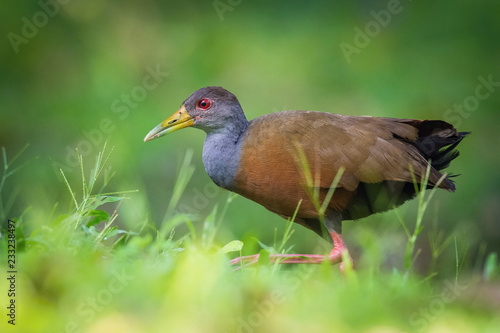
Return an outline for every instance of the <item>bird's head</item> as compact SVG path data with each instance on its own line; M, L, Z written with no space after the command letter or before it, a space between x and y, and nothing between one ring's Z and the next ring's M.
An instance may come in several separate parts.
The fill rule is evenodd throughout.
M199 89L190 95L182 104L178 111L151 130L147 135L144 140L146 142L186 127L192 127L199 128L208 133L224 130L245 129L248 123L244 115L241 107L235 95L221 87L210 86Z

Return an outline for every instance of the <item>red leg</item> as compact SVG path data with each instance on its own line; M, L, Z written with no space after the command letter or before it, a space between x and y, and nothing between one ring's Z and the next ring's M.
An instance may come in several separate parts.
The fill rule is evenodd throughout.
M332 263L332 264L336 263L340 263L340 269L343 274L344 270L344 262L342 262L342 256L343 252L346 252L349 259L351 263L351 266L354 267L354 263L345 244L341 235L337 233L332 231L330 234L334 243L334 246L332 250L329 255L329 259Z
M340 268L343 273L344 267L342 260L342 254L345 250L348 254L347 248L343 240L341 235L335 232L330 232L334 245L334 247L328 256L313 254L270 254L270 262L284 264L320 264L325 260L329 260L331 264L335 264L340 263ZM259 258L259 254L239 257L230 261L231 264L236 265L241 264L245 266L253 264L257 262ZM352 264L352 259L348 253L349 258Z

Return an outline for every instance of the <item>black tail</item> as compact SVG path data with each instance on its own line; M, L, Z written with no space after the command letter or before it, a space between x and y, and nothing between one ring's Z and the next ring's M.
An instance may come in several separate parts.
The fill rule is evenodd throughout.
M470 132L459 132L450 124L446 122L438 120L425 120L420 123L419 130L419 136L413 143L425 159L432 161L431 162L431 166L438 171L442 170L448 167L452 161L460 155L459 151L455 149L458 145ZM441 186L451 191L455 190L454 182L450 179L448 177L453 177L457 175L450 175L444 180Z
M455 149L465 136L471 133L469 132L457 132L455 128L450 124L443 121L435 120L424 120L419 127L419 135L418 139L414 141L414 144L425 159L431 160L431 165L437 170L441 170L447 168L452 160L453 160L459 156L459 151L455 150Z

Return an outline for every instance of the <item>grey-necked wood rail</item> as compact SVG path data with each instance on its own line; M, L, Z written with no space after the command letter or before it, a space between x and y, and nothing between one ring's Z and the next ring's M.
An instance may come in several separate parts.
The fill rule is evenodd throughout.
M283 263L319 263L327 259L332 263L340 263L343 270L342 253L347 250L341 235L341 224L343 220L357 219L388 210L414 197L416 193L412 174L419 183L430 166L427 188L437 187L453 192L455 188L454 182L439 172L460 154L455 148L469 132L458 132L451 124L438 120L421 120L342 115L312 111L286 111L268 114L248 121L236 96L221 87L206 87L193 92L183 103L179 110L148 133L145 142L186 127L196 127L207 133L203 149L203 162L207 173L218 186L241 195L260 204L269 210L285 218L291 218L297 210L294 222L301 224L333 242L333 249L329 255L276 254L271 256L271 260ZM259 255L235 258L232 264L256 262Z

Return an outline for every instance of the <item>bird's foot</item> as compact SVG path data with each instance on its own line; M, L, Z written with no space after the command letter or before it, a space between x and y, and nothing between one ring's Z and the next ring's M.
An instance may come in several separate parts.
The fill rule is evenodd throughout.
M270 254L269 259L269 263L290 264L318 264L324 261L325 257L324 255L306 254ZM251 265L258 262L260 254L256 254L254 255L237 257L229 262L233 265L239 265L241 266L235 269Z
M330 234L334 243L334 247L328 256L328 258L332 264L340 263L339 264L340 269L343 275L344 274L346 265L353 269L354 267L354 262L343 240L341 235L335 232L331 232ZM346 262L348 259L349 263Z
M342 261L342 251L332 251L329 255L307 254L271 254L269 257L269 263L290 264L320 264L326 260L328 260L331 264L335 264L340 263L340 267L341 271L344 271L344 264ZM229 261L233 265L241 265L237 269L257 263L261 254L254 254L256 255L238 257ZM347 256L350 261L350 265L353 266L353 262L347 251Z
M345 266L354 267L354 263L340 234L333 232L330 234L335 245L329 255L307 254L271 254L269 257L269 262L273 263L288 264L319 264L326 260L328 260L331 264L335 264L339 263L341 272L344 274ZM233 265L241 265L235 269L237 269L257 263L261 254L256 254L254 255L237 257L229 262ZM349 263L345 263L344 260L349 260Z
M254 254L256 255L244 256L238 257L231 260L230 259L230 264L233 265L244 265L244 266L253 264L254 263L258 262L258 261L260 254Z

